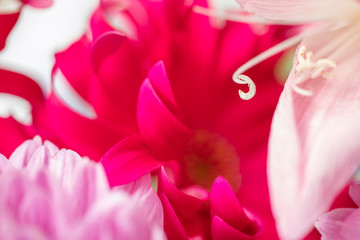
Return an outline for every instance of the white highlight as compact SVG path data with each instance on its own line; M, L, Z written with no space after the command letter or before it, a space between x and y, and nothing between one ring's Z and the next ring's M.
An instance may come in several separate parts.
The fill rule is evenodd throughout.
M20 97L11 94L5 93L0 93L0 116L3 118L13 117L16 121L25 125L31 125L32 123L32 116L31 112L32 108L31 104L26 100Z
M56 70L53 77L54 85L53 84L54 91L59 98L71 109L81 115L85 117L90 119L94 119L97 117L95 111L92 106L81 97L72 87L68 82L65 77L60 70Z

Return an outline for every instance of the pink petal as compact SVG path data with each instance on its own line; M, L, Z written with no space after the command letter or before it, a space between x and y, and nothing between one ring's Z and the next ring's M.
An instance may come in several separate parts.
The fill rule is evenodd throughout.
M128 183L133 181L147 173L148 173L160 167L165 163L156 159L152 156L143 140L140 136L134 135L124 139L118 143L113 147L102 157L101 162L103 165L108 178L109 182L111 186L116 186Z
M360 87L359 83L360 73L357 67L360 63L360 55L358 51L348 52L335 60L338 66L332 72L334 78L328 79L319 78L307 80L302 86L307 89L311 89L314 94L310 97L303 96L293 91L292 86L297 76L293 70L286 84L273 119L269 150L268 177L272 208L280 236L284 238L300 238L304 236L312 229L314 221L329 208L334 199L347 184L356 170L359 166L360 144L358 137L360 133L359 123L360 119ZM314 59L318 58L315 53L339 32L314 36L306 40L303 44L314 53Z
M73 211L73 215L80 218L85 216L95 202L102 198L106 194L110 191L110 188L104 171L101 165L97 163L89 161L87 164L82 164L77 162L74 170L72 174L73 178L71 182L74 183L70 186L70 190L73 196L77 196L73 200L71 204ZM74 154L74 152L70 151L67 153Z
M178 159L185 151L191 136L191 131L181 120L182 117L171 90L163 63L160 62L154 65L147 78L142 84L139 95L137 115L139 128L141 133L150 149L158 156L167 160Z
M349 190L349 194L354 202L360 207L360 184L355 184L357 185L351 185Z
M38 8L46 8L52 6L53 2L53 0L23 0L21 1L25 4L27 4L33 7Z
M355 209L349 209L351 208L347 209L336 209L321 216L318 221L315 222L315 226L322 236L322 239L357 239L355 238L341 238L341 236L340 232L344 224L343 223L350 215L354 213Z
M348 218L343 222L343 226L341 226L340 233L341 239L343 239L350 240L358 238L360 235L360 209L358 208L350 214Z
M146 216L149 222L156 223L158 226L163 227L164 222L164 216L162 206L159 198L158 197L156 192L152 189L151 182L151 174L149 173L132 182L118 187L115 189L120 189L125 191L129 193L133 199L144 206L143 211L143 215Z
M0 155L0 175L6 171L10 168L12 167L12 165L6 157L1 154Z
M30 160L37 149L42 145L42 141L39 137L35 137L34 140L28 140L26 141L17 148L12 154L9 159L9 161L15 166L13 167L19 168L19 169L27 166Z
M75 173L78 165L84 164L85 160L81 158L78 154L70 150L61 149L61 150L54 155L49 163L49 168L51 173L55 176L63 183L65 188L67 188L71 191L72 185L73 181L74 183Z
M336 0L314 0L310 1L306 0L276 0L272 1L260 0L236 0L244 10L269 20L278 21L288 23L302 23L319 21L324 20L330 20L336 17L344 17L349 10L354 7L357 8L355 1L349 0L340 1Z
M28 163L27 168L32 171L44 168L46 166L48 166L50 159L51 156L49 150L44 146L39 146L33 154Z

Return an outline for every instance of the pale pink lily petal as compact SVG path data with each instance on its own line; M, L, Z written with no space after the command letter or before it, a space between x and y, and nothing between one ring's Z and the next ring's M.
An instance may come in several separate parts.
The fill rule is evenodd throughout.
M293 91L293 85L296 81L298 76L293 68L280 99L274 116L270 138L268 170L269 187L273 213L277 223L277 227L280 237L292 239L304 237L313 227L313 222L323 213L327 211L334 199L348 183L351 177L359 166L360 144L358 137L360 133L360 87L359 83L360 75L358 68L360 61L360 53L354 50L352 54L348 52L332 59L338 66L330 72L334 76L328 80L321 77L314 79L309 79L301 85L302 88L311 90L314 94L310 97L301 95ZM329 41L332 35L323 34L306 40L302 44L314 53L314 59L318 58L315 53ZM314 38L320 40L315 42Z
M358 4L353 0L278 0L274 0L270 1L266 0L236 0L244 10L255 14L268 20L282 22L291 24L298 23L305 23L321 21L332 20L339 18L346 17L346 14L355 9L359 9Z

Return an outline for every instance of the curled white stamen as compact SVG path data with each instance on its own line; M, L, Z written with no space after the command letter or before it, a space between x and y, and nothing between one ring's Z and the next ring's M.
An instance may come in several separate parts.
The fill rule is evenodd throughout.
M247 84L249 88L249 90L246 94L244 91L240 90L239 89L239 94L240 98L244 100L248 100L254 97L254 96L256 92L256 87L254 83L248 76L244 75L237 75L236 78L233 78L233 81L239 84Z
M294 82L293 89L294 91L302 95L311 96L312 92L308 90L302 89L297 85L303 82L310 78L314 79L321 76L327 79L331 78L332 74L327 71L327 69L332 69L336 67L336 63L331 60L326 58L315 61L312 58L314 54L310 51L306 52L306 46L303 45L299 48L297 56L298 64L295 69L296 74L303 74Z

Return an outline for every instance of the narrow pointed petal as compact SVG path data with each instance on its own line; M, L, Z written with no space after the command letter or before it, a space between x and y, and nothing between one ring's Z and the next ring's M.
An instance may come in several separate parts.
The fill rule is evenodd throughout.
M341 1L335 0L311 0L313 1L305 0L276 0L272 1L260 0L236 0L244 10L269 20L291 23L303 23L327 20L331 20L335 18L344 17L353 9L359 9L359 4L353 0L345 0Z
M15 166L13 167L19 168L19 169L27 166L29 162L36 150L40 147L42 143L40 138L35 136L34 140L28 140L26 141L17 148L16 149L12 154L9 159L9 161Z
M162 62L155 64L149 73L148 78L145 79L140 89L139 96L137 114L138 123L140 131L151 151L157 154L158 157L168 160L178 159L185 151L192 134L191 130L182 122L182 115L173 95L167 76L165 68Z
M337 67L331 71L332 79L326 79L319 77L315 79L308 79L302 86L307 89L311 89L313 95L309 97L301 95L293 91L292 84L296 83L297 77L294 68L290 75L280 99L273 121L270 139L269 152L268 173L269 187L273 213L276 220L279 234L282 238L303 238L313 227L313 222L323 213L327 211L334 199L348 183L359 166L360 144L358 137L360 133L360 84L360 73L358 69L360 62L360 55L358 51L352 51L352 53L342 54L336 59L332 59L337 63ZM322 34L321 38L316 41L312 38L307 39L303 44L314 53L314 57L331 35Z
M33 154L28 163L27 167L33 171L34 170L42 169L43 168L49 164L49 161L51 156L49 151L46 147L42 146L39 146Z
M247 240L254 239L254 237L243 233L234 228L222 219L215 215L213 219L211 224L212 238L215 240L227 239L228 240Z
M164 162L156 160L149 151L146 145L141 137L137 135L133 135L124 139L118 143L113 147L102 157L101 162L103 165L108 178L109 182L111 186L116 186L128 183L135 180L140 177L160 167Z
M159 193L159 197L161 200L163 206L164 212L164 221L165 219L164 225L164 229L167 234L167 238L171 240L179 239L183 240L187 239L187 236L185 230L175 212L168 199L164 193Z

